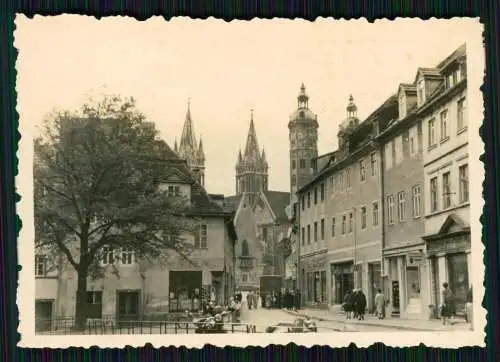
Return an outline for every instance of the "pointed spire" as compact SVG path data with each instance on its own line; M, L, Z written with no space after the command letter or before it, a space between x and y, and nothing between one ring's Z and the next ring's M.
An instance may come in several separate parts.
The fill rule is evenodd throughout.
M177 139L175 139L174 146L174 150L177 154L178 152L178 146Z
M261 159L263 166L267 168L268 166L268 162L267 164L265 149L263 148L262 150Z
M179 152L183 158L190 158L196 154L198 150L198 146L195 135L193 123L191 118L190 107L190 101L188 98L188 102L186 115L179 147Z
M246 145L244 155L245 159L249 158L254 160L258 160L260 157L260 155L258 143L255 129L253 115L253 108L251 111L251 116L249 130L248 132Z
M238 156L238 162L242 162L243 160L241 149L242 148L240 148Z
M198 159L199 157L200 161L204 161L205 160L205 156L203 148L202 138L200 134L200 138L198 150Z

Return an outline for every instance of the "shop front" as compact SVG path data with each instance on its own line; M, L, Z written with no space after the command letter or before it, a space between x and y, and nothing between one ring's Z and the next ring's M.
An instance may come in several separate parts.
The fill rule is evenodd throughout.
M432 302L436 307L442 303L441 296L443 282L447 282L455 297L456 309L457 315L465 316L465 307L467 294L470 284L469 272L470 266L470 254L471 244L470 231L463 231L444 236L438 237L434 236L426 238L428 261L431 268L431 279L432 283L431 288Z
M303 258L301 262L302 273L305 280L305 285L302 285L304 292L302 290L302 298L306 305L311 306L322 306L327 304L327 294L326 262L326 253Z
M331 283L331 287L332 293L331 304L335 305L339 305L343 303L345 295L350 292L354 289L354 274L353 261L337 263L330 263Z
M387 281L384 292L389 299L389 313L394 316L399 316L410 319L427 319L429 299L426 292L428 283L427 279L428 273L424 252L425 246L422 242L419 244L386 250L384 250L384 256Z

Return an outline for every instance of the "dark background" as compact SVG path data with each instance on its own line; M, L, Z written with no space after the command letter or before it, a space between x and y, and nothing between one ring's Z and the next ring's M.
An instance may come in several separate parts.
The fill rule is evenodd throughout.
M499 97L497 92L499 77L499 0L472 1L460 0L437 1L423 0L377 1L373 0L357 1L352 0L322 1L175 1L103 1L67 0L63 1L35 0L27 1L0 0L0 166L0 219L0 361L150 361L207 360L261 361L271 359L297 361L301 360L410 361L500 361L499 344L500 321L499 270L497 263L499 252L498 241L499 165L499 131L497 126ZM15 194L14 179L17 169L18 116L16 111L15 72L16 51L13 46L14 15L17 11L28 16L76 13L96 16L127 15L143 20L155 15L162 15L167 19L176 16L189 16L193 18L206 18L211 16L227 20L277 17L314 19L319 16L331 16L345 19L364 17L372 21L377 18L416 17L427 19L431 17L448 18L456 16L479 17L485 26L486 72L483 89L485 104L485 119L481 131L485 146L485 153L482 157L486 170L483 195L486 202L482 218L483 228L483 241L486 247L484 259L486 266L486 294L482 305L488 309L486 348L464 348L457 350L434 349L423 346L403 349L386 347L379 343L367 349L357 349L354 344L341 350L318 346L308 349L293 344L263 348L219 348L207 346L200 350L174 347L155 349L150 345L139 348L113 349L101 350L97 348L86 349L49 350L23 349L15 347L20 337L17 332L18 316L16 302L17 272L20 268L17 264L16 237L21 224L15 213L15 204L19 197Z

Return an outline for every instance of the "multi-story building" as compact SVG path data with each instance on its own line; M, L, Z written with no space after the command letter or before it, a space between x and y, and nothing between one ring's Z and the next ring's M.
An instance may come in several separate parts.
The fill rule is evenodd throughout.
M397 114L396 97L391 97L364 121L360 122L357 116L357 108L351 95L347 109L347 117L339 127L338 139L339 147L336 151L319 158L313 178L299 190L300 266L300 274L303 297L306 303L333 304L342 304L345 293L356 287L363 289L368 299L369 308L373 308L373 299L376 289L381 286L381 259L382 237L381 217L380 156L377 144L373 142L380 132Z
M237 260L236 273L236 283L239 289L246 291L259 289L261 276L284 276L285 271L281 245L290 224L285 212L285 208L289 202L290 194L286 192L268 190L268 165L264 150L260 151L252 111L250 119L250 124L244 153L239 152L236 165L236 195L227 198L227 203L231 204L235 213L234 221L239 240L236 249Z
M221 201L212 199L201 184L186 161L182 159L164 143L164 160L158 161L165 171L159 187L176 196L183 196L187 201L185 213L194 225L194 231L182 234L182 239L193 246L193 251L184 258L173 250L164 250L161 257L153 261L140 258L132 250L125 248L120 249L104 247L100 254L99 262L102 273L98 278L89 278L87 283L88 305L88 318L108 318L117 320L142 318L151 313L180 311L199 308L202 294L211 293L220 302L226 301L233 292L235 283L235 254L236 234L233 223L234 212L224 209ZM57 253L53 253L49 250L37 249L35 259L36 295L35 308L37 321L57 317L74 317L76 299L77 275L73 267ZM48 325L38 325L42 329Z
M430 304L436 306L441 303L441 284L447 281L456 298L458 313L463 313L469 283L471 238L470 233L470 224L467 111L467 73L466 48L464 44L436 67L419 69L416 76L418 113L422 119L425 204L425 234L427 261L430 272L429 284Z
M384 294L389 298L388 314L408 318L427 318L427 311L428 299L426 295L427 285L427 267L424 261L425 244L422 238L425 232L424 215L424 175L422 129L421 120L417 113L417 90L415 84L400 84L398 91L398 117L379 135L378 140L382 153L381 164L384 212L382 219L384 234L383 256L384 260L383 275L385 281L384 286Z

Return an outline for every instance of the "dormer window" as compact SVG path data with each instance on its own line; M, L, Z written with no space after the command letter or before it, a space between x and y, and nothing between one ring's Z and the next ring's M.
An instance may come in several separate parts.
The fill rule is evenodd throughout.
M425 85L424 80L423 78L419 80L417 84L417 98L418 104L419 106L423 104L425 101Z
M402 119L406 117L406 98L404 93L401 93L399 96L399 118Z

